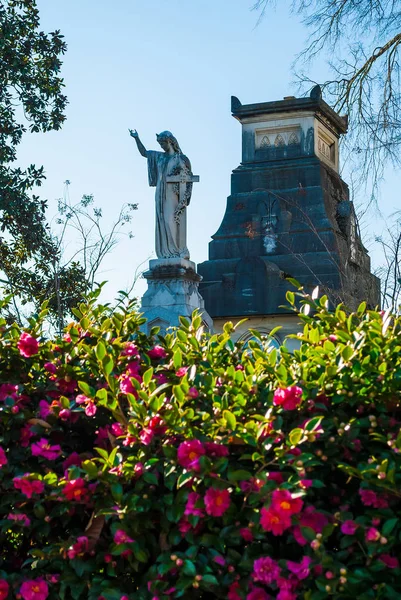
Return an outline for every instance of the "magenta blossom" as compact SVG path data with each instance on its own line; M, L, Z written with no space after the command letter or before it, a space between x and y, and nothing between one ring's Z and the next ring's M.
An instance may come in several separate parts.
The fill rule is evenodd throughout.
M401 567L398 558L392 556L388 554L382 554L379 558L380 561L385 564L388 568L392 569Z
M32 356L38 353L39 348L39 344L37 340L28 333L26 332L22 332L19 340L17 344L19 351L22 356L27 358Z
M365 536L366 541L371 542L375 542L379 540L381 536L380 532L375 528L371 527L367 529Z
M4 449L0 446L0 468L6 465L8 462Z
M290 386L286 388L280 388L275 391L273 398L273 404L276 406L282 406L286 410L294 410L301 404L302 396L302 389L297 386Z
M180 377L184 377L186 374L188 370L188 367L179 367L176 372L176 376Z
M120 529L115 532L114 536L114 540L115 544L119 545L124 544L133 543L134 541L124 530Z
M228 509L230 505L230 495L227 489L222 490L214 488L209 488L206 492L204 499L206 509L206 513L211 516L218 517L222 516Z
M20 593L23 599L24 600L45 600L48 596L48 585L44 580L40 579L32 580L25 581L22 585L20 589Z
M153 360L158 360L163 359L167 357L167 353L163 347L159 345L157 345L147 352L148 356Z
M293 562L288 560L287 563L287 568L300 580L306 579L310 573L310 564L313 560L308 556L304 556L300 563Z
M127 343L124 348L124 349L121 354L125 356L134 357L138 356L139 352L137 346L133 343Z
M207 456L214 457L224 457L228 456L229 452L228 448L225 445L213 442L205 442L204 444L204 448Z
M44 438L42 438L37 442L31 445L32 456L40 456L49 460L54 460L60 456L61 452L61 447L58 445L50 445L48 441Z
M27 515L24 513L10 513L7 517L8 520L14 521L26 527L30 526L31 522Z
M89 549L89 539L85 536L81 536L77 538L77 542L68 549L67 553L69 558L72 559L83 556Z
M27 498L31 498L33 494L38 494L42 493L44 489L44 485L42 481L38 480L30 480L25 477L14 477L13 482L14 488L20 490Z
M280 575L280 568L277 562L269 557L262 557L254 561L253 571L252 575L255 581L259 581L263 583L268 585L274 582Z
M198 508L195 506L201 499L201 495L195 492L190 492L188 496L188 498L184 513L184 515L188 516L189 515L200 516L200 517L204 516L204 512L202 508Z
M256 587L246 596L246 600L269 600L270 596L261 588L256 588Z
M56 374L57 370L57 369L56 365L50 362L46 362L44 365L44 369L48 372L52 374Z
M196 440L189 440L182 442L178 448L177 456L178 462L181 466L189 470L199 471L200 469L199 458L205 454L205 449L201 442L195 439Z
M17 385L6 383L0 385L0 400L3 401L7 398L11 398L16 399L18 394L18 385Z
M341 526L341 532L345 534L346 535L353 535L356 531L358 527L358 525L355 521L351 520L346 520Z

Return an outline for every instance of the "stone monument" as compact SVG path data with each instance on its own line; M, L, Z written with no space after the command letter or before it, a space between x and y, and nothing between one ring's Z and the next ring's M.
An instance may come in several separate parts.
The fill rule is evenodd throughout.
M204 325L210 329L212 325L211 319L204 309L204 303L198 289L201 277L196 271L195 263L189 260L190 256L187 246L186 209L191 199L193 183L199 181L199 177L193 175L190 161L182 152L177 140L170 131L164 131L156 136L163 151L148 151L142 143L136 130L129 130L131 136L135 139L139 153L147 159L149 185L155 188L156 221L155 242L157 259L150 260L149 269L144 275L148 283L148 289L142 299L142 310L147 320L146 326L148 331L154 326L159 326L164 331L170 326L179 326L179 316L190 318L196 308L202 315Z
M209 259L197 267L203 278L200 287L207 311L213 319L215 331L220 331L227 320L249 319L236 330L236 336L249 336L249 327L266 335L278 325L283 328L275 336L280 344L288 333L294 333L299 330L298 317L286 308L286 291L294 289L287 279L296 278L308 292L319 286L321 294L327 294L333 306L342 301L353 310L363 299L373 308L380 304L379 280L371 272L369 255L361 240L355 211L346 182L342 180L339 169L339 138L347 132L347 118L339 115L324 101L320 87L316 85L307 98L287 97L283 100L243 105L236 97L232 97L232 114L242 127L242 162L232 173L231 190L222 222L209 245Z

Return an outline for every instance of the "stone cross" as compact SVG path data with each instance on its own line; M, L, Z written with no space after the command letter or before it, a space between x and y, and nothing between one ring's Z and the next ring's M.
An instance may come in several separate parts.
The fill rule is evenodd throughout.
M179 206L186 206L185 198L186 192L186 187L187 183L199 182L201 177L189 174L184 168L179 175L171 175L166 177L166 183L168 184L179 183Z

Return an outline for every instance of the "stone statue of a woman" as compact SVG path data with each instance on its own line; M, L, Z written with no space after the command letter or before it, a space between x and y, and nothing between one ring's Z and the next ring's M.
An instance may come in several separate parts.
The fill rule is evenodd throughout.
M190 202L192 190L192 181L198 180L192 176L190 160L182 152L176 139L170 131L164 131L156 136L163 152L146 150L136 130L129 130L131 135L135 140L140 154L148 160L148 171L149 185L156 187L155 197L156 211L156 254L158 258L180 258L189 259L189 253L186 240L186 208Z

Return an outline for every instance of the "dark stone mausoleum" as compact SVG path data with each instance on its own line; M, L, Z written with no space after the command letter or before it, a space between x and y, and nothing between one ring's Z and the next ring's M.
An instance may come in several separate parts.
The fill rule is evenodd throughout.
M294 317L284 308L286 291L292 288L286 277L296 278L309 290L319 284L321 293L328 294L333 303L344 302L352 308L365 299L372 308L380 303L379 281L370 271L370 259L361 241L357 220L347 185L339 175L339 137L347 132L347 118L339 116L322 98L320 87L316 86L307 98L288 97L281 101L244 105L236 98L232 97L232 115L242 124L242 163L232 172L231 189L222 223L209 244L209 260L198 265L198 272L203 278L200 287L207 311L213 319L216 331L224 321L249 317L248 326L267 332L277 324L283 325L283 335L294 330Z

